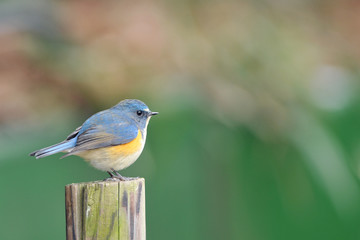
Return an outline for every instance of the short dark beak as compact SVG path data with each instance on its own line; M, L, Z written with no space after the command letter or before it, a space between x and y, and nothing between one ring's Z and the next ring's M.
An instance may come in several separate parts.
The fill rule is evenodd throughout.
M150 114L151 116L156 115L160 114L158 113L160 112L150 112Z

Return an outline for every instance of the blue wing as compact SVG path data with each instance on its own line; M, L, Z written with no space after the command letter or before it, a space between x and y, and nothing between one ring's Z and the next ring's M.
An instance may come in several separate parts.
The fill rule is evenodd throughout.
M116 112L112 110L105 110L94 115L87 120L85 122L82 126L77 135L77 140L74 148L67 154L62 157L65 157L71 155L77 152L111 146L123 144L127 143L135 139L138 133L138 129L136 125L129 119L121 116Z

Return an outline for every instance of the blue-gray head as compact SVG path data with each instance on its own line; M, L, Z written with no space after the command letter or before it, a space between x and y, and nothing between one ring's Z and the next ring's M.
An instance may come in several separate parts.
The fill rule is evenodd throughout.
M143 128L145 128L151 116L156 115L159 113L150 111L147 105L141 101L136 99L125 99L117 104L112 108L119 110L124 113L127 114L128 117L132 119Z

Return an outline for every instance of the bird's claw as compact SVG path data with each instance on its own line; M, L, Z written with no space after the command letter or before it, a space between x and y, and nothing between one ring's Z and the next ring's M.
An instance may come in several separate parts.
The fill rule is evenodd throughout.
M109 177L111 178L107 178L102 181L123 181L119 179L114 177Z
M111 171L107 171L110 176L110 178L107 178L103 180L105 181L128 181L137 179L140 177L125 177L118 173L115 169L111 169Z

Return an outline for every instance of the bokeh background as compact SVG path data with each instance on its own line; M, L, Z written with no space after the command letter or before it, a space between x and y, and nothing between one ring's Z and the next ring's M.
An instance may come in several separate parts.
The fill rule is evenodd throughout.
M147 239L205 239L209 240L228 239L265 240L360 239L360 46L360 2L355 0L276 0L140 1L121 0L31 1L7 0L0 3L0 239L56 240L65 238L64 188L65 184L103 179L106 174L94 169L77 157L60 158L61 154L37 160L28 156L29 152L61 141L90 115L107 108L126 98L137 98L146 102L152 110L161 112L149 124L147 146L136 164L121 172L126 176L146 177Z

